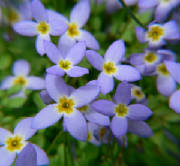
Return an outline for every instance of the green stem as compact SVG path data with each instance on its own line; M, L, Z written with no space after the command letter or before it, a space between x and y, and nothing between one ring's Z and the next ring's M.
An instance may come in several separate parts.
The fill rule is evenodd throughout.
M141 24L141 20L140 22L139 20L132 12L127 6L124 2L123 0L119 0L120 4L121 2L122 7L126 9L126 10L134 21L143 28L146 29L147 29L145 25L144 26L142 22Z
M60 131L56 136L53 141L52 143L47 150L47 153L49 153L52 148L55 144L59 137L62 135L63 131Z

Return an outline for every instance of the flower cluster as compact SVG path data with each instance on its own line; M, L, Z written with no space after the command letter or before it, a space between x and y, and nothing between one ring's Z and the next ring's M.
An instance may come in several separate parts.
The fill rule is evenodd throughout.
M90 142L98 146L109 143L115 138L120 145L127 146L127 131L141 137L149 137L153 135L152 128L144 121L152 116L153 112L148 108L146 96L141 87L132 82L140 81L143 76L149 77L156 76L156 84L158 92L164 96L170 97L169 107L180 114L180 90L176 90L176 82L180 84L180 64L175 62L176 58L175 53L168 49L161 47L169 43L175 42L180 39L180 33L176 21L171 20L164 23L159 21L165 20L167 15L180 1L172 0L167 1L163 0L143 0L135 1L126 0L125 3L131 5L138 3L139 8L143 11L149 9L155 10L155 21L152 21L146 28L136 27L136 35L140 43L147 43L148 47L141 53L133 53L128 60L124 61L126 50L125 42L120 39L113 42L107 49L103 57L98 51L100 47L98 42L92 34L82 28L86 23L90 15L90 2L87 0L80 0L73 8L70 13L70 18L68 19L63 15L52 10L46 9L40 0L33 0L22 5L23 10L18 10L21 15L15 14L17 11L12 8L13 13L10 17L14 31L21 35L31 37L36 36L35 49L41 56L46 54L48 59L55 65L46 68L46 74L45 79L34 76L29 76L30 66L28 62L24 60L18 60L14 63L12 68L13 76L6 77L2 82L0 88L2 90L7 90L14 86L21 86L21 90L17 93L11 96L11 98L22 97L26 97L25 93L26 89L35 90L42 90L40 94L41 98L46 106L42 109L33 117L26 118L20 121L12 133L0 127L0 166L8 166L13 163L17 155L16 165L22 165L29 161L33 165L45 165L49 164L49 160L45 152L37 146L26 141L33 136L38 130L45 129L63 119L63 130L68 133L77 140ZM70 85L66 78L79 78L92 72L87 68L79 65L84 58L98 73L96 80L89 80L83 85L76 88ZM58 36L59 40L57 46L51 41L51 36ZM106 95L113 96L108 98Z

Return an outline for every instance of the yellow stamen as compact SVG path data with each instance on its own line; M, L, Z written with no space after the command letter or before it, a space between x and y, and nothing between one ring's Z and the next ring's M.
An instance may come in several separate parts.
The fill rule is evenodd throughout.
M57 106L58 112L61 113L63 112L67 114L71 114L73 112L75 103L73 99L72 98L68 98L64 96L60 98L59 101L58 105Z
M68 25L68 29L67 32L68 36L72 38L78 36L79 36L80 33L78 27L75 23L72 23Z
M14 137L10 137L5 141L6 147L6 149L11 152L18 151L20 151L24 146L23 140L22 137L18 136L12 136Z
M27 81L23 76L19 76L13 81L13 85L17 85L26 86L27 85Z
M104 62L103 70L104 68L104 72L108 75L112 75L116 73L117 69L114 63L115 62L106 62L105 64Z
M141 89L137 87L133 87L131 90L132 96L134 96L137 100L141 100L145 98L145 96Z
M100 139L102 139L106 133L106 130L108 130L104 127L102 127L99 131L99 135Z
M118 104L115 108L115 110L116 116L121 117L125 117L128 113L128 107L127 109L126 105L122 104Z
M37 25L37 30L40 34L45 35L49 33L50 27L48 23L47 25L47 23L43 21L41 22Z
M156 53L150 52L146 54L144 58L145 62L149 63L150 64L151 64L157 61L157 56L154 54Z
M87 141L91 141L92 137L92 133L88 132L88 136Z
M61 69L65 70L69 70L71 67L71 62L67 60L60 60L58 64Z
M153 41L159 41L160 39L164 34L164 29L162 27L158 26L153 26L150 28L150 32L149 30L147 35L149 39L150 37L152 40Z
M7 14L7 15L9 22L13 24L18 22L19 20L20 22L20 17L19 13L15 10L14 9L10 9Z
M157 66L157 72L161 75L165 76L169 76L170 74L166 67L164 63L160 64Z

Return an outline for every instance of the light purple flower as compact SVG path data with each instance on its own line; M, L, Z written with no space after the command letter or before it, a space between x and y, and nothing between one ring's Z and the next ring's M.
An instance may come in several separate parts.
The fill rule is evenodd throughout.
M28 143L19 154L16 160L16 166L24 166L22 165L31 166L37 166L37 154L33 144L29 143Z
M77 42L75 41L85 41L87 46L88 47L92 49L98 50L99 49L99 45L97 40L95 38L91 33L87 31L82 29L82 28L86 23L89 17L90 13L90 7L89 0L80 0L73 8L70 14L70 20L69 20L63 16L62 17L63 19L66 23L68 27L67 31L61 36L59 40L59 44L58 44L61 51L66 53L71 46Z
M128 119L133 120L141 120L141 121L145 120L151 116L152 115L152 111L147 107L145 105L139 104L133 104L129 105L129 103L131 99L131 85L125 82L121 82L123 83L120 83L116 90L116 92L114 96L114 103L113 101L103 100L98 100L96 101L92 104L91 105L95 110L99 112L109 116L113 116L111 124L111 128L114 135L118 138L125 135L128 129Z
M14 130L14 132L12 133L6 129L0 128L0 144L2 145L0 148L0 166L10 166L13 162L15 159L17 154L21 152L28 143L27 140L33 136L36 132L37 130L31 128L31 125L33 118L31 117L23 119L19 122ZM34 147L37 154L37 165L45 165L49 163L49 162L48 158L46 154L41 148L36 145L33 144L33 148Z
M155 9L155 20L159 21L163 21L168 17L171 10L177 6L180 2L180 0L139 0L138 3L138 5L140 9L140 11L144 11L152 9L156 8Z
M86 48L85 42L79 42L73 45L72 48L70 48L65 57L61 54L60 50L52 43L48 41L45 41L44 44L47 55L54 64L55 62L55 65L51 67L46 70L47 72L48 73L57 75L62 76L66 73L68 76L73 77L80 77L84 75L89 73L88 69L82 67L76 66L82 59L85 54Z
M141 74L146 75L154 75L156 70L156 66L164 60L164 59L169 60L175 60L175 53L170 50L161 49L155 50L151 49L147 49L142 53L132 54L130 58L130 62L131 64L136 66L136 67L140 72Z
M67 28L67 27L66 23L62 20L61 15L56 14L56 16L53 15L55 14L51 11L46 10L40 0L33 0L31 5L32 15L35 20L36 21L23 21L19 22L14 26L14 30L18 33L25 36L36 36L37 34L36 45L36 49L39 54L42 55L45 53L43 40L50 40L50 35L54 36L58 36L65 32Z
M148 29L147 31L140 27L136 27L136 35L139 42L143 43L147 42L149 46L149 47L156 48L166 44L166 41L176 41L180 39L180 33L177 25L175 21L173 20L172 20L162 24L154 23L152 23L148 25Z
M4 90L8 89L14 85L21 85L22 87L22 91L21 91L13 97L25 97L24 91L25 89L36 90L40 90L45 88L45 82L42 78L34 76L30 76L28 75L30 71L30 66L28 62L24 60L17 60L13 65L12 69L14 76L7 76L2 82L0 88L2 90Z
M177 82L179 85L180 83L180 64L175 62L167 61L165 61L165 64L167 69L171 75ZM179 89L177 90L170 96L169 103L169 107L175 111L176 113L180 113L180 91Z
M63 117L64 117L64 121L63 122L66 129L71 135L77 139L82 141L86 141L88 136L88 130L86 121L84 117L80 111L79 112L77 108L82 107L88 104L96 98L99 93L99 89L98 87L93 85L89 85L83 86L75 90L70 90L69 86L67 86L62 78L55 75L47 74L46 79L46 87L50 97L54 100L55 104L50 104L48 105L44 108L35 116L33 121L32 123L32 127L36 129L42 129L52 125L58 121Z
M89 49L86 53L86 56L91 65L98 70L101 71L101 72L98 77L98 85L100 86L102 94L106 94L113 90L114 84L113 77L114 77L119 80L124 81L136 81L141 79L141 77L139 71L135 68L129 65L123 65L119 64L123 57L125 53L125 46L123 41L122 40L118 40L114 42L109 47L105 54L104 58L97 53L97 52L90 50Z

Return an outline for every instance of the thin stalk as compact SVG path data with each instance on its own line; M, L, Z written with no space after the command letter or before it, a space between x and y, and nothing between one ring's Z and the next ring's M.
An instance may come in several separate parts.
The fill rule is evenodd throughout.
M141 24L141 20L140 22L139 20L132 12L129 8L128 6L127 8L127 6L124 2L123 0L119 0L120 4L121 2L122 7L126 9L126 10L134 21L143 28L146 29L147 29L145 25L144 26L142 22Z

